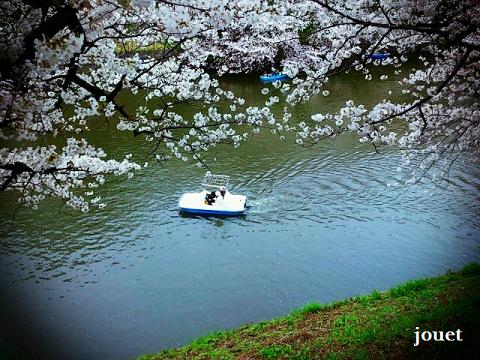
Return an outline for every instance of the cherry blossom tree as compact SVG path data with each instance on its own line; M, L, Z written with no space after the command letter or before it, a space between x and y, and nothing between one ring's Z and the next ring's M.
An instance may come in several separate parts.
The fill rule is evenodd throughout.
M248 10L251 21L265 5L248 2L230 6L227 1L152 1L143 0L121 1L95 0L14 0L1 5L1 25L0 134L5 144L0 151L0 185L2 190L18 190L21 194L19 200L22 204L35 207L47 195L63 198L68 205L87 211L92 204L103 206L92 192L110 174L130 174L141 166L126 156L123 160L108 159L107 153L84 140L83 134L89 130L87 122L116 117L117 129L130 132L156 144L152 155L161 162L174 156L187 162L190 157L202 163L200 151L222 142L228 142L236 146L248 136L247 132L237 133L236 128L249 124L255 131L263 120L271 121L272 115L268 108L244 107L244 100L219 87L218 81L209 76L202 67L207 62L208 52L198 52L197 41L218 32L228 23ZM122 90L145 98L145 104L130 112L117 96ZM201 102L205 108L190 119L184 118L175 111L177 104ZM136 50L150 46L161 47L161 52L155 56L141 56ZM221 113L217 105L227 102L230 112ZM64 146L51 145L53 138L63 139Z
M35 207L46 195L62 198L71 206L87 211L90 205L104 206L92 191L110 174L130 174L141 167L127 155L122 159L110 159L104 151L84 139L89 122L112 118L119 130L142 136L153 145L152 155L160 162L173 157L202 163L201 152L224 141L237 146L252 133L265 126L274 131L295 130L298 144L309 146L323 139L348 131L358 133L360 142L370 142L376 147L390 143L408 151L409 156L421 155L423 169L442 159L450 160L464 153L478 159L479 139L479 6L476 0L443 1L439 0L309 0L237 1L215 0L13 0L0 5L0 135L3 139L0 151L0 185L2 190L16 190L21 194L19 201L24 205ZM394 70L397 75L405 74L401 85L407 99L402 104L388 99L388 94L372 108L349 101L336 113L314 114L297 124L289 124L290 108L319 94L328 95L323 85L336 74L356 71L364 74L366 82L372 79L371 70L376 67ZM291 83L274 83L273 92L262 108L248 106L244 100L220 88L217 77L227 73L260 71L273 66L294 78ZM176 111L178 104L200 102L203 108L191 118L184 118ZM132 110L123 104L119 95L127 91L144 99L143 105ZM277 120L269 109L282 98L286 101L283 118ZM421 60L419 69L404 66L411 58ZM371 54L389 54L388 58L377 60ZM145 49L158 49L156 53L145 54ZM265 95L273 90L266 88L261 92Z
M279 89L288 93L287 102L292 105L309 100L316 94L330 95L323 85L333 76L343 73L362 72L366 81L372 80L371 70L379 67L386 71L379 79L386 80L393 67L395 75L405 74L400 84L407 100L401 103L390 100L388 94L372 108L349 101L336 113L313 114L296 126L298 143L308 147L321 140L347 131L358 133L361 141L371 143L376 149L383 144L397 145L404 150L408 161L416 159L419 170L415 176L420 177L434 164L441 161L444 174L456 158L465 153L472 159L478 160L480 147L479 106L480 33L479 28L480 3L475 0L444 1L440 0L335 0L310 0L306 1L273 1L269 11L273 24L266 21L249 27L246 36L235 38L237 24L230 29L230 43L218 41L215 53L228 71L251 69L260 61L267 61L281 68L293 78L293 86L277 84ZM405 65L410 59L417 62L415 68ZM282 57L279 65L275 61L279 52ZM244 59L242 63L230 61L237 58Z
M477 161L480 149L479 102L480 35L479 28L480 4L476 0L436 1L388 0L340 1L311 0L300 16L311 19L313 26L307 45L298 44L293 56L284 60L286 68L294 75L300 70L307 74L306 79L296 81L296 88L289 94L288 101L294 103L310 98L312 94L322 91L322 86L335 74L361 71L367 81L372 79L371 70L376 67L393 68L396 75L406 73L400 83L403 92L408 99L400 104L386 98L369 109L362 104L356 104L349 99L338 113L315 114L298 125L297 143L311 145L325 138L347 131L359 133L361 142L371 142L375 148L383 144L395 144L406 151L407 163L411 159L417 160L418 170L415 175L418 179L435 163L441 162L442 177L448 172L453 161L463 154ZM421 63L416 69L403 66L411 58ZM302 61L300 57L305 53L309 54L309 61ZM389 76L384 74L379 79L386 80ZM406 130L398 131L400 123ZM328 95L328 91L323 91L323 95Z

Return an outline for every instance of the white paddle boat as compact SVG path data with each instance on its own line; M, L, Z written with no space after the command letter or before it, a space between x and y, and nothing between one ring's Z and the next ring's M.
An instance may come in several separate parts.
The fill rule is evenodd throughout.
M227 190L230 177L226 175L214 175L208 172L202 181L203 191L195 193L187 193L183 194L179 201L178 205L181 212L185 213L209 215L214 215L231 216L240 215L244 213L246 209L246 196L242 195L236 195L232 194Z

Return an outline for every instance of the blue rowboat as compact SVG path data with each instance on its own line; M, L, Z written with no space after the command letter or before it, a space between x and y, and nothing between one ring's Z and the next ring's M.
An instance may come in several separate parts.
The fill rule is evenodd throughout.
M370 58L374 60L382 60L387 59L391 56L390 55L389 53L376 53L369 55L369 59Z
M289 79L289 76L285 74L281 73L271 73L273 74L268 74L260 76L260 80L263 82L271 82L285 80Z

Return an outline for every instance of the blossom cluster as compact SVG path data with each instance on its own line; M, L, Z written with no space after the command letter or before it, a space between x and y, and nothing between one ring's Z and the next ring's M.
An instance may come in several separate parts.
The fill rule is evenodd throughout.
M153 154L159 162L174 158L203 164L202 152L221 143L229 143L235 147L265 127L276 134L295 130L297 143L305 146L346 131L357 133L360 141L377 147L383 144L395 145L424 158L423 169L442 158L455 157L460 151L478 159L480 149L479 102L480 35L478 29L480 11L477 0L458 0L454 10L445 1L383 0L340 0L333 2L321 0L260 0L189 0L169 1L153 0L111 1L95 0L61 0L41 2L11 0L0 7L0 171L1 190L18 190L20 203L34 207L47 195L59 197L72 206L86 211L91 206L104 206L93 191L109 175L130 174L141 167L129 156L116 160L84 139L91 123L111 119L118 130L144 137L154 148ZM380 80L386 82L401 74L402 103L387 95L371 107L348 101L336 112L311 114L298 123L292 123L291 108L318 95L335 96L325 85L337 73L358 72L367 82L374 78L372 69L381 69ZM252 106L230 91L222 89L217 78L226 73L262 71L280 69L294 80L289 83L276 82L260 91L266 98L263 108ZM120 93L132 93L140 100L134 110L121 101ZM182 116L178 110L183 104L199 104L197 113L189 117ZM282 119L276 118L271 108L276 106L284 101ZM404 67L413 58L417 65Z

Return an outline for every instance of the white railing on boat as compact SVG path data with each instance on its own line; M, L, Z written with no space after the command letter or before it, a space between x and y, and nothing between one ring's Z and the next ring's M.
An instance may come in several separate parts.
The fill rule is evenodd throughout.
M229 179L230 181L230 176L226 175L215 175L207 173L204 177L201 185L205 187L210 187L219 188L223 186L228 188Z

